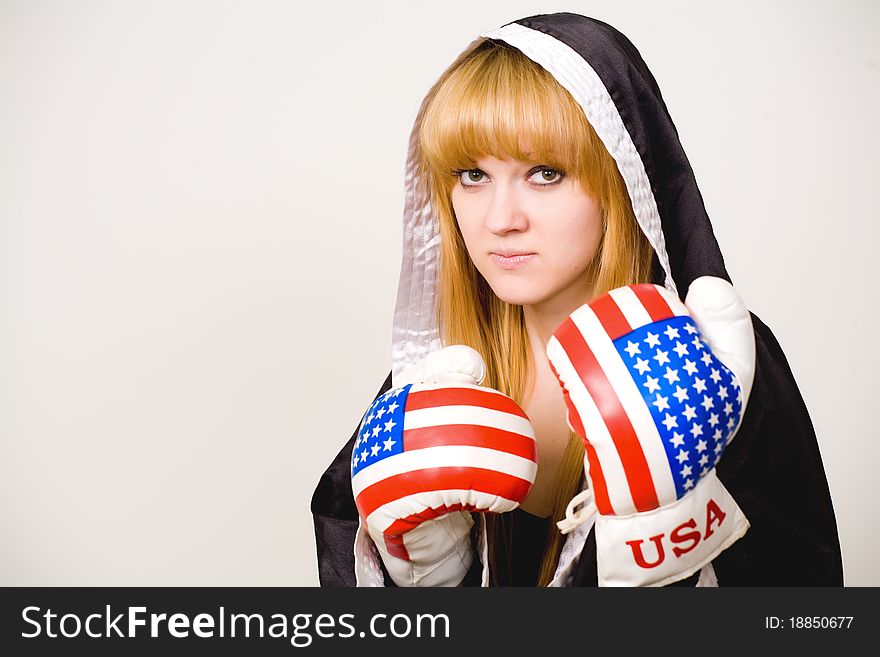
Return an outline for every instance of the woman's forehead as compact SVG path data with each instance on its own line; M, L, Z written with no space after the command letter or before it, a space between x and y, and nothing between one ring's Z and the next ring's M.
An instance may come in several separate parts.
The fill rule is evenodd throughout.
M485 135L482 139L475 141L461 140L457 155L459 159L475 163L479 160L486 158L493 158L504 161L511 160L526 162L541 162L560 164L568 160L561 145L547 139L543 140L531 138L527 139L519 139L515 141L504 139L494 139L492 135Z

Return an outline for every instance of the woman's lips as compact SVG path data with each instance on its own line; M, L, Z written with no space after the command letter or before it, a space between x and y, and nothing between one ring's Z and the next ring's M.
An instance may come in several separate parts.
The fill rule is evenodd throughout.
M497 265L503 269L512 270L524 266L535 258L537 254L533 253L523 253L504 255L496 253L490 253L490 257Z

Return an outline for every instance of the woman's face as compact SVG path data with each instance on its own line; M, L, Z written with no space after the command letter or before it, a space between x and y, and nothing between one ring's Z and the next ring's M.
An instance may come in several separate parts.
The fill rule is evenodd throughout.
M477 161L477 168L461 171L451 194L452 205L470 257L497 296L508 304L535 305L548 303L550 307L575 309L589 299L591 289L585 273L597 251L602 233L601 212L596 202L574 178L541 164L484 157Z

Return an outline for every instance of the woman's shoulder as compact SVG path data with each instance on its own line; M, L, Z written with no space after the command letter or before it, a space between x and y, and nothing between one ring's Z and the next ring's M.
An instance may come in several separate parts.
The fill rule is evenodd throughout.
M313 494L310 507L313 515L319 575L321 586L355 586L353 547L358 527L358 514L353 497L350 478L350 465L352 449L360 426L360 418L351 436L321 476ZM390 372L374 398L384 394L391 386Z
M754 381L740 428L725 451L717 469L719 478L743 510L751 525L745 537L719 556L715 563L719 584L760 585L842 585L842 562L835 516L820 449L810 415L783 350L769 327L752 313L756 342L756 368Z
M776 337L768 326L752 313L751 318L755 330L756 352L756 371L742 423L719 465L719 473L729 476L744 466L756 456L789 451L800 452L805 448L811 451L819 451L810 415L786 357Z
M315 489L311 502L312 514L347 520L357 520L357 513L351 491L350 474L350 465L353 446L362 420L362 416L358 420L353 432L321 476ZM390 389L392 379L390 371L373 399L377 398ZM366 403L364 412L371 405Z

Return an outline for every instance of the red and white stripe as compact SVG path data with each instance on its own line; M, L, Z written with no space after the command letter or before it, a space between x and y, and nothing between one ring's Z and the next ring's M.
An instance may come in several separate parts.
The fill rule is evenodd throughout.
M612 341L642 326L678 315L689 314L683 303L670 292L656 285L642 284L613 290L575 311L556 331L548 344L547 353L556 374L563 384L571 427L585 439L590 478L598 511L605 515L648 511L676 500L676 489L663 443L642 393ZM647 360L653 355L643 348L642 353Z
M525 412L509 397L491 389L465 385L451 388L447 386L418 385L411 388L406 401L403 436L404 451L362 469L351 480L358 510L371 526L383 532L389 553L407 560L406 533L423 522L452 511L480 511L503 512L513 510L528 494L537 472L535 434Z

